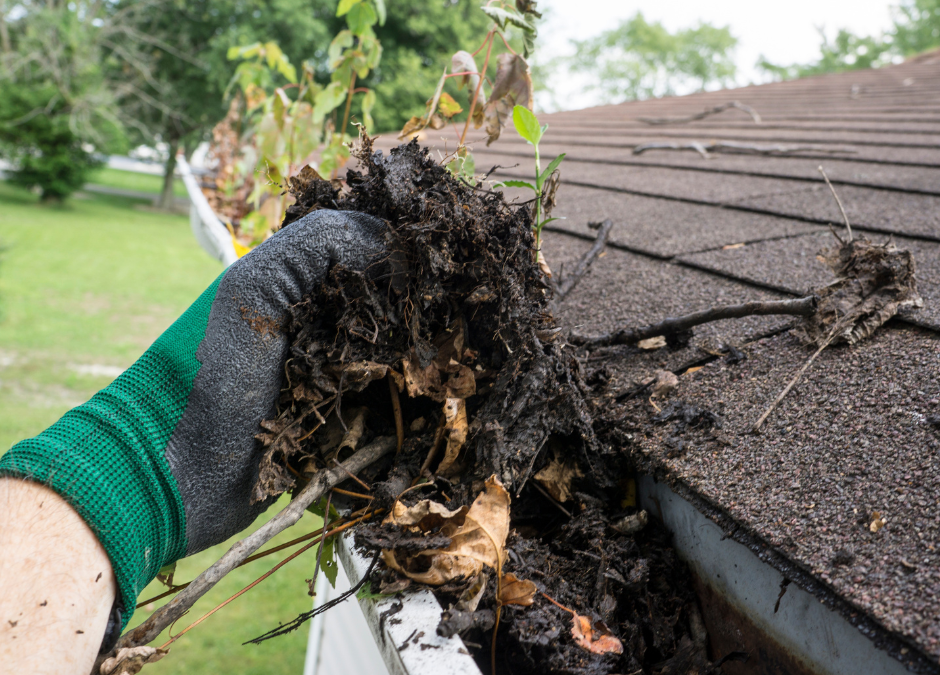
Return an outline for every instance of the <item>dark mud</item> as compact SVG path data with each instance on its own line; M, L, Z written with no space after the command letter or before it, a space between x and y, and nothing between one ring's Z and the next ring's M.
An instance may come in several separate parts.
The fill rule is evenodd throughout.
M414 142L383 156L364 138L357 154L360 170L349 171L344 189L307 171L290 183L296 202L288 211L285 226L318 208L365 212L388 222L388 256L363 273L334 267L322 289L295 307L287 327L292 343L278 414L258 437L267 449L255 495L258 499L290 489L376 436L401 434L401 452L361 476L373 488L374 504L387 509L398 499L407 507L427 498L452 511L473 504L488 477L495 476L511 495L510 526L502 572L536 584L528 605L498 603L493 569L469 579L458 576L432 587L446 611L439 632L462 634L484 672L489 672L493 627L498 609L497 673L706 673L705 638L688 574L669 546L668 535L652 523L634 534L623 534L610 526L635 511L629 458L611 425L595 426L590 386L605 387L603 373L584 373L550 312L551 292L535 261L528 209L504 203L502 195L457 181ZM359 526L357 543L403 555L447 547L452 541L439 527L405 528L377 521ZM372 591L405 592L419 584L382 565L374 574ZM622 652L594 653L583 644L611 638L622 644ZM586 621L588 637L576 642L574 613Z

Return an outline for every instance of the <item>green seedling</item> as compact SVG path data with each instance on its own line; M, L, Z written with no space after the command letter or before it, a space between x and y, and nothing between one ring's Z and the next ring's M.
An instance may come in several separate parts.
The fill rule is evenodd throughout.
M541 168L539 144L544 134L548 129L548 125L541 125L534 113L524 106L516 105L513 110L513 120L516 132L534 148L535 170L535 183L518 180L511 180L500 183L504 186L531 189L535 194L535 198L533 214L533 231L535 235L537 256L541 257L541 232L544 225L559 218L543 218L544 207L543 202L546 184L563 160L567 154L563 153L553 159L543 172Z

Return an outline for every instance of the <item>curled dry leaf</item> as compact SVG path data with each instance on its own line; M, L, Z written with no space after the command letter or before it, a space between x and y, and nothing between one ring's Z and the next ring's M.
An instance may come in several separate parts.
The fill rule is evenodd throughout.
M478 85L480 78L475 60L472 55L468 52L462 50L455 53L452 57L452 62L451 67L452 73L471 73L458 78L458 86L461 87L467 85L472 96ZM486 96L484 90L481 88L477 97L477 104L482 107L486 102Z
M571 485L573 480L584 475L572 457L564 457L560 452L556 451L553 460L533 477L559 502L567 502L571 497Z
M640 349L647 350L655 350L666 346L666 340L664 336L656 336L656 337L645 339L638 342L637 345Z
M612 635L608 627L602 621L597 621L592 626L590 618L573 613L571 633L574 640L579 647L596 654L623 654L623 649L622 643Z
M529 606L534 603L534 597L538 590L535 584L529 580L521 580L511 573L506 573L501 579L498 599L499 605L512 605Z
M483 112L487 136L487 146L499 138L502 127L511 119L513 107L519 105L531 109L533 98L531 76L527 62L519 54L503 53L497 57L497 73L490 100L484 107Z
M440 524L440 534L452 539L447 549L431 549L410 554L388 550L383 551L383 559L389 567L418 582L433 585L441 585L451 580L471 578L481 573L484 566L497 569L504 554L505 543L509 530L510 495L494 475L485 481L485 489L476 499L468 510L464 507L456 511L450 511L438 503L425 500L420 509L397 504L384 522L428 532L431 524Z
M169 651L147 646L120 649L116 655L104 661L100 667L99 671L101 675L136 675L145 665L156 662L167 655Z
M447 398L444 405L446 448L444 456L436 472L446 477L457 460L458 456L466 441L468 434L468 424L465 399L461 398Z

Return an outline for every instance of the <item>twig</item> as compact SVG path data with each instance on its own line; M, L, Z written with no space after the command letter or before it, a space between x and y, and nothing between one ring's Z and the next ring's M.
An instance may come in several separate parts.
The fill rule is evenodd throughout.
M371 500L375 498L372 495L364 494L350 491L338 488L333 488L332 492L343 495L361 499Z
M849 154L858 152L851 148L823 148L812 146L789 145L779 144L765 145L726 141L714 141L707 143L694 141L688 143L666 142L652 142L638 145L632 150L632 155L640 155L650 150L693 150L699 153L704 159L710 159L710 153L727 151L731 153L773 155L789 155L799 152L810 152L820 154Z
M719 320L740 318L755 315L777 315L810 316L815 313L819 297L812 295L802 298L789 300L748 302L748 303L711 308L676 318L668 318L656 324L636 329L625 328L605 335L595 337L572 334L568 339L573 344L593 347L615 345L632 345L649 338L679 333L698 325Z
M826 340L799 370L753 426L752 431L758 433L762 425L783 399L798 382L809 367L819 355L832 341L838 333L837 329L841 327L838 323Z
M754 108L736 101L732 101L727 103L708 109L700 113L684 117L658 118L638 118L639 121L652 125L681 124L699 120L724 111L733 108L741 110L749 114L756 124L761 124L762 121L760 116Z
M572 518L572 514L560 503L556 500L544 489L536 482L533 482L532 485L534 487L544 496L557 508L569 518Z
M579 261L572 272L565 275L558 285L555 292L555 302L559 303L565 299L576 286L607 245L613 225L613 220L607 219L602 224L591 248Z
M848 233L848 240L850 243L854 239L850 223L841 201L838 195L834 189L829 179L822 166L820 164L818 170L822 175L826 183L833 195L837 203L844 220L845 225ZM836 236L837 239L841 240Z
M356 482L368 491L372 491L371 486L367 484L352 473L339 461L335 458L333 458L332 461L335 465L347 474L347 476Z
M336 598L313 610L302 614L293 620L243 644L257 644L268 639L282 635L297 629L304 623L315 616L324 612L339 604L358 592L361 587L369 580L371 574L381 555L381 549L376 554L366 572L357 584Z
M397 442L396 453L400 452L402 448L404 440L404 432L402 414L398 387L390 372L387 377L390 390L391 400L395 421Z
M252 534L237 543L221 558L191 582L188 587L139 626L122 637L110 654L99 657L98 668L105 658L115 655L119 649L144 645L153 640L225 576L269 540L298 521L308 506L321 497L325 492L346 479L345 473L336 469L320 471L284 509ZM345 460L346 468L352 472L357 472L376 461L395 448L395 439L391 437L380 437Z

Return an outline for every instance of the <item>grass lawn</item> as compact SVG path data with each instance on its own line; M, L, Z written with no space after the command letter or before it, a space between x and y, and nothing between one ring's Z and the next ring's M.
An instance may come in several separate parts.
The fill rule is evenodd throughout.
M42 431L70 408L88 399L134 361L221 272L221 265L204 253L194 241L187 218L135 209L144 202L98 195L72 200L62 207L41 206L30 192L0 182L0 455L13 443ZM148 667L154 673L234 673L238 675L301 672L307 633L303 630L258 647L239 645L310 607L303 579L312 575L313 559L307 553L181 639L163 662ZM177 631L258 576L286 554L280 553L248 565L225 580L175 627ZM186 581L219 557L225 547L216 547L182 562L176 580ZM141 609L131 622L136 625L148 615ZM141 598L156 594L153 584ZM311 518L304 531L314 528ZM285 538L300 536L293 530Z
M141 192L151 193L155 195L161 193L163 180L162 176L146 174L103 167L93 173L88 183L95 185L100 185ZM174 183L174 194L178 197L187 197L187 192L180 178L175 178Z

